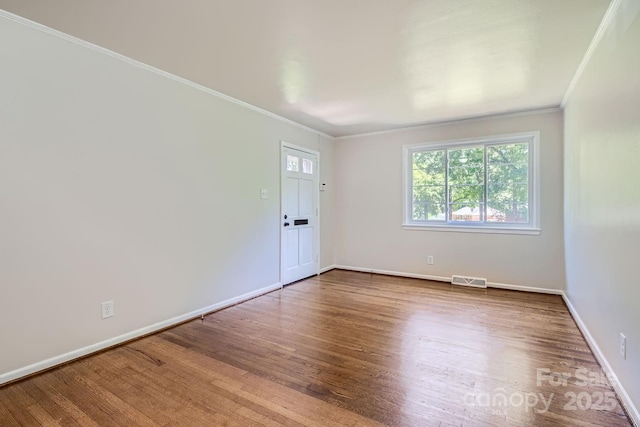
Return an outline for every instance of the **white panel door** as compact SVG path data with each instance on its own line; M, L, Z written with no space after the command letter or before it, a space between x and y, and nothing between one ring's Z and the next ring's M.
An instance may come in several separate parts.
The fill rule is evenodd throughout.
M282 183L281 200L281 280L283 285L314 275L318 273L318 205L318 153L303 151L283 145L282 149L281 176Z

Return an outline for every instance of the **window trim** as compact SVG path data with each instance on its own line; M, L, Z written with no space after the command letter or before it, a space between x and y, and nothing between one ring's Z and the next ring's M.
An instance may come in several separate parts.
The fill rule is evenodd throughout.
M535 131L489 136L478 138L459 139L407 145L403 145L403 217L402 228L406 230L440 231L447 232L467 232L501 234L514 234L537 235L541 234L540 218L540 131ZM417 151L447 149L478 145L499 145L511 142L523 142L524 139L530 143L529 164L529 178L528 182L530 198L532 206L529 212L531 221L527 224L512 224L496 225L496 223L486 224L480 224L469 222L435 222L417 221L412 219L413 196L412 191L413 181L412 154ZM486 151L485 153L485 167L486 165Z

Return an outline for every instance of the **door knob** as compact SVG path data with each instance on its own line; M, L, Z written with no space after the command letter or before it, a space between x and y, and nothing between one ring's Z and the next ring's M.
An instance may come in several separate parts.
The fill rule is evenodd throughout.
M284 227L286 227L290 225L288 222L286 222L282 225L284 225Z

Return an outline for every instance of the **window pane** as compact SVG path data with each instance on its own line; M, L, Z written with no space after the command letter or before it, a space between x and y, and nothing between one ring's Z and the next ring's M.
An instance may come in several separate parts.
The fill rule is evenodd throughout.
M449 172L448 181L449 185L458 185L469 184L473 185L484 184L484 147L474 147L472 148L454 149L449 151Z
M529 156L529 143L525 142L521 143L517 143L497 145L491 145L487 147L487 158L489 164L528 164Z
M492 214L488 214L488 221L492 222L515 223L529 223L529 187L528 183L529 171L529 143L518 143L513 144L497 145L487 147L488 179L488 209Z
M529 222L528 195L528 185L514 184L498 184L494 185L489 185L488 191L489 197L488 201L489 205L489 209L493 209L495 212L494 218L489 220L493 222L518 223L525 223Z
M450 215L449 219L452 221L466 221L479 222L484 221L484 186L460 185L462 186L450 186L449 190L450 204Z
M445 150L429 151L412 153L412 220L435 221L442 221L446 220L445 208L446 204L445 169Z
M429 151L413 153L413 172L415 185L445 185L445 150L437 150L435 151Z
M287 171L291 171L298 172L299 170L299 158L295 156L289 155L287 155Z
M308 174L313 174L313 161L309 159L303 158L303 164L302 162L303 169L303 173Z
M414 187L413 212L413 219L420 220L445 221L446 219L444 202L445 198L446 190L444 186L429 186L427 187Z
M481 204L474 206L467 205L463 203L454 203L450 205L450 221L459 222L482 222L484 214L484 204Z
M482 167L484 160L484 149L481 145L480 147L468 147L453 149L449 149L449 167L465 167L469 168L473 166Z
M484 222L484 147L464 147L466 148L454 149L449 150L448 184L449 186L449 221Z
M504 165L488 164L488 183L496 183L500 182L505 184L508 183L514 183L527 184L528 180L528 167L525 165L521 167L509 169Z

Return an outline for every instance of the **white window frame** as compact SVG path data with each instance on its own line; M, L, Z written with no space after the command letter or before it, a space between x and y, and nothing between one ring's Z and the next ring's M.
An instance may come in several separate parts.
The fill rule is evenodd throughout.
M442 141L403 146L403 229L414 230L465 232L505 234L518 234L537 235L541 234L540 221L540 170L539 165L540 153L540 131L527 132L448 141ZM529 157L528 183L529 187L529 223L525 224L509 223L487 223L439 221L414 220L412 216L413 206L413 153L421 151L469 147L478 146L498 145L523 142L530 142Z

